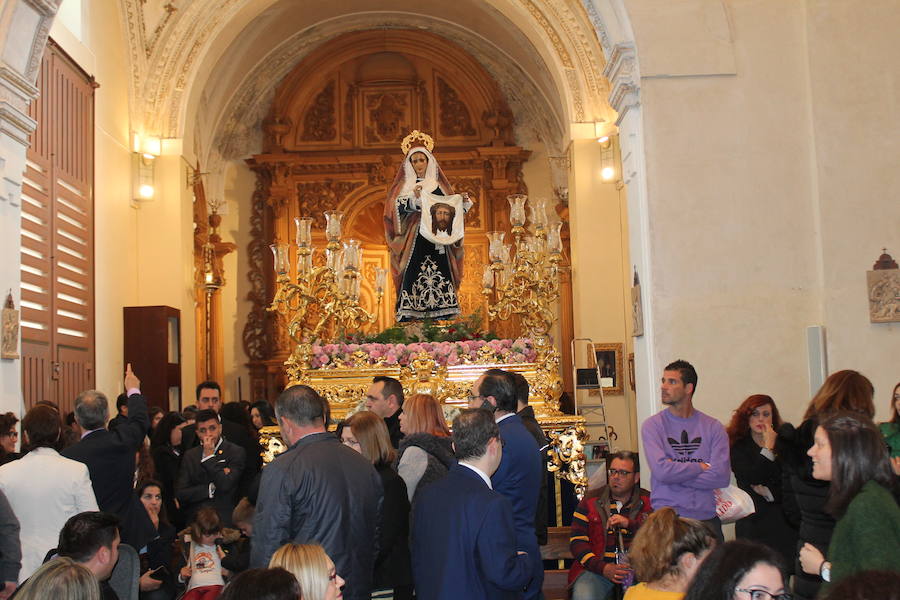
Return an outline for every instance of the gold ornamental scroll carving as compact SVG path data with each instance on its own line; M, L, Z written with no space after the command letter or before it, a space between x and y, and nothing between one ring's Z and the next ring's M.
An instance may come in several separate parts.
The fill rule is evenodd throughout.
M406 366L368 366L368 353L358 352L331 369L307 369L288 382L288 387L301 383L313 387L330 403L332 422L337 422L364 408L366 391L375 376L389 376L400 380L406 396L416 393L430 393L440 401L448 424L467 404L467 397L474 383L487 368L498 368L522 374L528 380L531 391L529 401L550 442L547 452L550 459L548 469L558 477L574 484L578 496L582 495L587 484L582 443L587 439L582 417L561 414L558 405L558 354L556 360L551 356L539 362L510 364L491 362L488 358L490 354L486 345L477 360L470 364L447 366L438 365L428 353L421 352ZM263 433L264 460L266 464L286 447L274 427Z

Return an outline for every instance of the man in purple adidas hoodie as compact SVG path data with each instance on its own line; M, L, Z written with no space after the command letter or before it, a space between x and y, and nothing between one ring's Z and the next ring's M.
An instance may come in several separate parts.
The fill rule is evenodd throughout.
M693 407L692 400L698 380L694 366L683 360L676 360L665 367L661 385L661 401L667 408L646 420L641 427L644 450L644 459L651 470L651 501L655 509L665 506L673 507L680 516L700 520L706 523L722 542L721 522L716 514L715 489L728 486L730 479L730 454L727 434L722 424Z

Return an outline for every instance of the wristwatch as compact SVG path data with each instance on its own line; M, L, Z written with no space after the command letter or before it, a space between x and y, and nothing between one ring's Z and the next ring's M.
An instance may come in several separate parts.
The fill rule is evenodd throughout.
M830 575L831 563L827 561L823 560L823 561L820 567L819 573L821 578L826 582L830 582Z

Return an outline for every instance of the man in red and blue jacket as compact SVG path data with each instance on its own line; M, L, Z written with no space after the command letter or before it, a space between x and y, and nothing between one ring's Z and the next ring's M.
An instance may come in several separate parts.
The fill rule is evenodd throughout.
M572 600L602 600L608 597L616 584L621 584L628 574L628 566L616 563L616 554L620 532L625 552L629 547L636 531L652 511L649 492L639 487L639 458L637 453L622 451L609 456L608 485L588 493L579 504L574 513L571 527L570 548L575 559L569 572L569 585L572 590Z

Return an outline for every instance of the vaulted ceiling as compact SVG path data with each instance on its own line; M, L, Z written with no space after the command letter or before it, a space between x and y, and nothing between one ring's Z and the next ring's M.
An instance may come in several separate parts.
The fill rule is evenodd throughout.
M147 134L185 139L185 152L207 161L244 157L260 148L261 139L260 122L268 111L276 85L313 49L340 34L367 29L422 29L452 40L471 54L495 79L516 116L518 136L543 142L551 150L564 148L571 123L615 120L607 101L609 83L603 78L604 57L591 0L380 0L375 11L370 0L120 0L130 43L132 70L131 90L132 122Z

